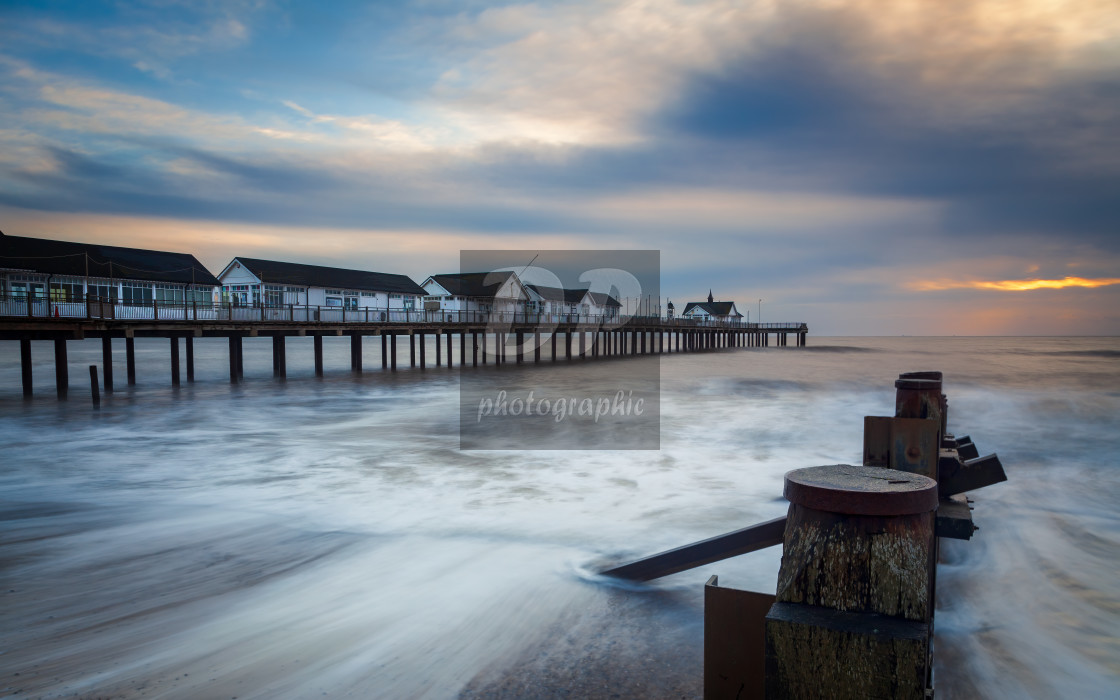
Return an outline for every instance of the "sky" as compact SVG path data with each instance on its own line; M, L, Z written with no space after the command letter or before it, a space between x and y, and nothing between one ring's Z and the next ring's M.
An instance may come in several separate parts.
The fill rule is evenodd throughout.
M1113 1L826 0L801 2L671 0L539 2L291 2L264 0L0 3L0 230L10 234L190 252L217 273L236 255L408 274L414 279L458 270L460 250L652 249L661 251L661 291L674 301L733 300L754 320L807 322L813 335L1120 335L1120 12Z

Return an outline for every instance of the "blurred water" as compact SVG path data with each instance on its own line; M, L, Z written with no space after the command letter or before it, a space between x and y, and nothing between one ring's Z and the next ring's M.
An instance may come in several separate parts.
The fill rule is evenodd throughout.
M85 366L100 362L100 341L70 342L71 398L55 400L51 345L34 343L36 398L20 397L18 345L0 345L0 690L19 697L363 697L548 696L697 697L701 693L702 583L715 572L723 585L773 592L780 552L770 549L638 587L609 586L585 573L606 562L657 551L784 514L781 477L789 468L860 460L862 416L893 414L893 379L901 370L944 370L952 433L971 434L982 453L998 451L1011 481L974 494L979 531L971 542L946 542L938 583L937 688L943 697L1111 697L1120 692L1120 515L1120 341L1112 338L810 338L810 347L758 349L468 372L519 372L561 388L609 375L613 362L661 363L661 451L458 451L458 369L407 370L408 346L399 348L400 372L381 372L378 346L367 342L364 374L350 374L348 338L327 338L325 378L313 377L311 339L288 340L288 380L272 379L269 339L245 339L245 383L229 385L225 340L196 339L197 382L170 388L167 341L137 339L138 385L125 388L123 361L116 366L117 390L91 409Z

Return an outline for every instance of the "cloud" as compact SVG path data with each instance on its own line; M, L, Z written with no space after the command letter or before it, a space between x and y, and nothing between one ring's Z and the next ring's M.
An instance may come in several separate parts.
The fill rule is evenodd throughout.
M1038 279L990 281L980 280L957 281L953 280L934 280L917 282L907 285L912 289L919 291L933 291L951 289L974 289L1008 291L1026 291L1042 289L1061 289L1073 287L1094 288L1116 285L1120 284L1120 278L1101 278L1089 279L1078 277L1067 277L1060 279Z

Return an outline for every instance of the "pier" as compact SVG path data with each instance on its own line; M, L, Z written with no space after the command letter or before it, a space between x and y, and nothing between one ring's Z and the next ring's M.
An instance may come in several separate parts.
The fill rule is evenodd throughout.
M170 384L177 387L184 376L189 383L195 375L194 338L227 338L230 383L239 383L244 376L243 339L247 337L272 337L273 375L286 377L286 338L312 336L316 376L324 374L323 337L350 337L352 372L362 372L364 343L367 338L380 339L382 370L398 369L398 338L408 336L408 367L428 370L427 338L435 338L434 367L539 363L742 348L783 347L805 347L809 327L804 323L756 323L700 321L642 316L607 318L510 313L391 311L304 306L250 307L233 305L173 304L130 306L91 298L79 303L52 303L49 299L0 298L0 339L20 342L23 395L33 395L31 340L53 341L57 394L64 398L68 390L67 341L101 338L104 392L114 391L114 340L124 339L126 383L136 384L134 338L163 338L169 341Z

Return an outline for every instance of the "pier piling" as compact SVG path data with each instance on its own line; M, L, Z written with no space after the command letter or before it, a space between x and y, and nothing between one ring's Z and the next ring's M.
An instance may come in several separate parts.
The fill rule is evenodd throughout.
M126 336L125 340L126 360L126 380L128 385L135 385L136 381L135 358L135 351L134 338L130 336Z
M180 357L179 338L173 335L170 339L170 352L171 374L171 380L172 386L178 387L180 384Z
M189 335L185 337L186 365L186 376L188 382L194 382L194 337ZM111 369L106 371L107 375L111 375Z
M317 333L313 337L314 372L316 376L323 377L323 339L322 335ZM384 345L383 352L384 354Z
M362 336L360 332L355 332L350 335L351 341L351 369L355 372L362 373Z
M239 382L238 363L238 357L237 346L240 341L240 337L232 334L228 338L228 351L229 363L230 383L235 384ZM126 348L129 343L130 339L126 339Z
M109 393L113 391L113 375L112 352L112 338L107 335L102 337L102 349L103 379L105 392Z
M99 388L97 366L95 365L89 365L89 371L91 386L91 398L93 406L96 407L100 406L100 393Z
M31 342L29 339L21 339L20 342L22 387L24 397L30 397L33 393L33 380L32 365Z
M65 398L68 390L68 365L66 339L55 339L54 344L56 372L56 387L58 398Z

